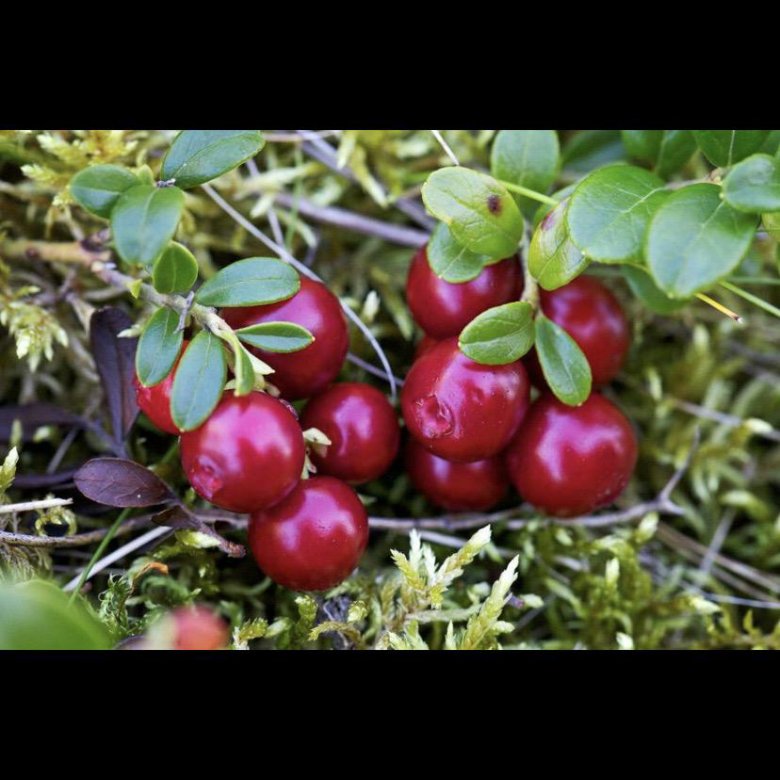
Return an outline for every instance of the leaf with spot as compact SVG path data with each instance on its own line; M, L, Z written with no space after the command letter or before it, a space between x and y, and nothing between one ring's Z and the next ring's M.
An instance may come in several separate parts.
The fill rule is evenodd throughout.
M733 271L747 252L757 228L757 217L735 210L720 198L720 187L713 184L696 184L681 189L670 195L653 217L646 235L645 254L650 271L659 288L672 298L685 299L711 287Z
M168 487L160 478L147 468L133 461L119 458L93 458L80 467L74 476L74 482L81 493L94 502L118 508L137 508L151 506L165 502L173 497Z
M459 349L468 357L478 363L486 365L502 365L516 361L530 350L534 342L533 309L528 302L514 302L491 308L479 315L464 328L459 337Z
M178 329L179 315L174 310L164 307L155 312L146 325L139 341L135 359L136 371L139 381L146 387L155 386L167 378L173 368L180 353L183 340L183 331Z
M461 244L453 237L452 233L445 223L440 222L435 227L426 250L428 261L433 272L440 278L450 283L464 283L470 281L478 276L491 259L486 255L474 253Z
M153 285L157 291L164 294L185 293L189 291L197 280L199 271L197 260L187 248L176 242L171 242L168 246L154 263L152 274Z
M760 149L769 136L769 130L693 130L693 134L699 148L707 159L715 166L724 167L730 166L742 160Z
M571 239L580 251L593 260L608 263L619 263L638 258L641 254L645 232L651 218L668 194L661 179L648 171L633 166L618 165L600 169L586 177L574 190L565 214L566 225Z
M739 211L758 214L766 212L780 211L780 159L764 154L755 154L735 165L723 182L723 196L727 203Z
M455 167L440 169L430 175L422 189L422 197L428 211L447 225L457 241L473 252L487 255L492 258L505 258L515 253L523 234L524 224L523 218L514 200L506 189L491 177L466 168Z
M285 300L296 294L300 288L300 277L291 265L275 258L263 257L254 257L231 263L202 285L196 295L196 301L203 305L219 307L224 306L231 307L263 305Z
M115 165L95 165L82 170L74 176L69 185L70 193L79 204L88 211L98 216L108 219L114 206L120 197L126 190L139 184L141 180L126 168Z
M261 323L245 327L235 331L238 338L245 343L262 350L277 353L293 353L306 348L314 341L314 337L309 330L302 326L291 322L278 321L274 322Z
M574 245L569 236L565 219L565 212L569 201L563 201L551 210L536 229L532 238L528 254L528 267L531 274L545 290L554 290L567 284L582 273L588 267L590 260Z
M202 330L190 343L184 353L177 369L172 389L171 408L172 418L176 426L183 432L193 430L198 427L210 416L222 397L227 371L227 360L222 341L210 333Z
M536 352L545 378L551 390L560 401L571 406L578 406L585 402L590 395L592 384L592 378L590 366L580 347L568 333L555 323L540 313L535 320L535 340Z
M265 141L259 130L184 130L177 135L163 160L161 172L162 179L169 180L174 179L177 186L186 190L212 180L233 169L254 156L263 148Z

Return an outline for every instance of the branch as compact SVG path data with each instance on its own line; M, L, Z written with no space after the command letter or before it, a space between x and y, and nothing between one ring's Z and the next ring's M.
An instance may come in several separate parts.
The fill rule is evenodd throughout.
M98 542L108 533L108 528L101 528L93 531L77 534L71 536L55 537L22 534L0 531L0 544L15 546L53 548L67 548L85 546ZM115 536L124 535L137 528L150 524L154 513L129 519L122 524L116 532Z
M0 505L0 515L5 514L19 513L29 511L45 509L69 505L73 503L72 499L53 498L45 499L14 504L10 504Z

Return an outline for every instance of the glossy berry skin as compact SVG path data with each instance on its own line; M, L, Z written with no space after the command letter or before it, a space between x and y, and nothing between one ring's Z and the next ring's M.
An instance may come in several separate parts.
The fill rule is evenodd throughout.
M173 650L217 650L226 648L229 640L229 633L228 626L224 620L209 609L201 606L178 608L169 615L175 625Z
M418 442L435 455L456 462L471 462L495 456L507 446L525 416L529 404L530 387L526 372L520 361L501 366L485 366L470 360L459 349L456 337L441 342L424 354L412 367L406 379L402 393L402 412L409 432Z
M133 379L137 403L140 408L157 428L166 433L179 436L180 431L173 421L170 408L172 388L179 362L189 342L184 340L181 351L172 371L165 380L151 387L146 387L142 385L136 374Z
M608 384L620 371L630 346L630 330L622 307L611 291L593 277L581 276L565 286L551 292L541 291L541 306L545 315L561 327L577 342L590 364L594 386ZM533 377L535 381L542 376L535 353L530 361L537 361L538 373Z
M293 353L271 353L249 346L254 354L273 368L276 372L268 377L270 382L278 387L283 397L289 400L297 400L321 393L337 377L346 358L349 340L347 325L339 300L321 283L301 276L301 287L296 295L285 301L263 306L228 308L221 311L221 315L230 326L237 329L256 324L280 321L292 322L307 328L316 339L308 347Z
M400 441L400 430L395 411L383 393L368 384L360 383L337 383L308 402L301 417L301 425L304 430L313 427L322 431L332 441L324 456L313 449L310 456L319 473L336 477L351 483L358 484L378 478L388 469L398 452Z
M447 282L435 275L428 261L426 247L422 247L413 257L407 279L406 294L409 307L414 319L426 334L436 339L442 339L457 335L476 316L489 308L517 300L522 292L522 278L520 266L515 256L486 267L476 278L468 282L456 284Z
M586 514L613 502L628 484L637 461L637 440L631 424L618 408L598 393L594 393L581 407L566 406L550 394L543 395L534 403L507 452L507 464L511 480L524 499L551 516L568 517Z
M509 487L509 479L502 455L469 463L454 463L435 456L411 438L405 447L405 467L413 485L435 505L451 511L484 511L490 509L505 496Z
M369 528L366 511L354 491L343 482L332 477L321 476L302 481L290 496L272 508L251 514L249 528L249 543L257 563L266 575L280 585L297 591L319 591L334 587L347 578L357 565L368 541Z
M418 360L423 355L440 342L438 340L426 335L424 335L416 345L414 355L414 361Z
M264 393L255 392L238 398L228 391L206 422L198 428L181 435L181 460L187 479L199 495L219 507L236 512L251 512L271 505L285 498L294 488L300 479L305 459L305 448L301 428L293 413L280 401Z

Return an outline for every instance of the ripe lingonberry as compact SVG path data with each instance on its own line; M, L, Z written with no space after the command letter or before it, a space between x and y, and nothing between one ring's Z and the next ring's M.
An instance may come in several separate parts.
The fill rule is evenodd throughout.
M301 424L304 429L313 427L322 431L332 442L323 456L314 449L311 458L319 473L336 477L356 484L376 479L386 471L396 456L400 441L400 431L395 411L383 394L372 386L362 383L338 383L309 401L302 414Z
M281 402L264 393L255 392L239 397L228 391L210 416L201 427L181 435L181 460L187 479L198 494L219 507L236 512L249 512L270 506L286 497L300 480L305 458L305 448L301 428L293 413Z
M170 408L172 388L177 368L183 354L189 342L185 340L182 345L179 357L168 377L156 385L149 387L142 385L136 373L133 379L137 403L139 407L156 427L165 432L174 435L179 435L180 431L173 421Z
M276 506L252 514L249 527L249 543L257 563L264 573L277 583L292 590L309 591L322 591L336 586L349 576L356 566L367 544L369 529L366 511L354 491L342 481L326 476L302 480L292 494Z

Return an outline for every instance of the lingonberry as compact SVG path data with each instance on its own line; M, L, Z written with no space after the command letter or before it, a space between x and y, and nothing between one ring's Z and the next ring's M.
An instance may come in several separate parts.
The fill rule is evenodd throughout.
M366 512L355 492L343 482L332 477L323 476L301 481L292 494L276 506L252 514L249 526L249 542L256 561L265 574L277 583L292 590L309 591L326 590L337 585L349 576L356 566L367 544L369 530Z
M589 362L594 385L599 386L609 383L620 371L630 345L630 331L623 309L611 291L593 277L581 276L565 286L553 291L542 291L540 297L543 313L565 330L578 344ZM543 376L534 350L525 361L535 385L544 387Z
M301 428L293 413L279 401L264 393L256 392L239 397L228 391L206 422L198 428L181 436L181 460L187 479L198 494L219 507L236 512L249 512L269 506L285 498L294 488L300 479L305 460L305 448Z
M440 341L427 335L424 335L415 347L414 357L414 361L418 360L423 355L433 347Z
M321 283L301 276L301 287L297 294L288 300L263 306L232 308L222 310L221 315L230 326L237 329L256 324L280 321L292 322L307 328L314 337L314 341L304 349L291 353L271 353L250 346L251 351L275 370L268 380L278 387L283 397L291 401L308 397L323 391L338 375L347 354L349 338L347 324L338 299Z
M382 393L372 386L362 383L337 383L308 402L301 417L301 424L304 429L312 427L319 429L332 441L324 455L312 450L311 458L319 473L333 476L355 484L374 480L385 472L396 456L400 441L400 431L395 411Z
M199 605L178 608L167 613L154 623L145 635L136 637L121 644L122 649L155 650L219 650L227 647L229 640L229 629L227 623L209 608Z
M143 386L136 374L133 379L137 403L140 408L157 428L172 435L178 435L180 431L173 421L170 408L172 388L178 364L189 342L185 340L178 358L171 373L162 382L150 387Z
M489 308L517 300L522 292L522 277L518 260L515 256L485 267L475 279L464 283L450 283L436 276L428 261L426 247L422 247L414 256L410 266L406 288L407 303L415 320L425 333L434 338L441 339L457 335L476 316Z
M637 441L631 424L619 409L598 393L594 394L580 407L567 406L550 394L545 394L535 401L507 452L507 463L511 480L523 498L547 514L563 517L581 515L612 503L627 485L637 461Z
M468 358L459 350L457 338L450 338L439 343L422 356L412 367L406 379L402 394L402 410L405 422L412 436L432 453L447 460L459 462L470 462L494 456L507 446L523 419L529 404L530 388L526 372L520 361L498 366L481 365Z
M435 455L411 438L405 447L405 467L413 485L433 503L445 509L453 511L484 511L490 509L504 497L509 487L509 480L503 457L497 456L469 463L453 463Z

